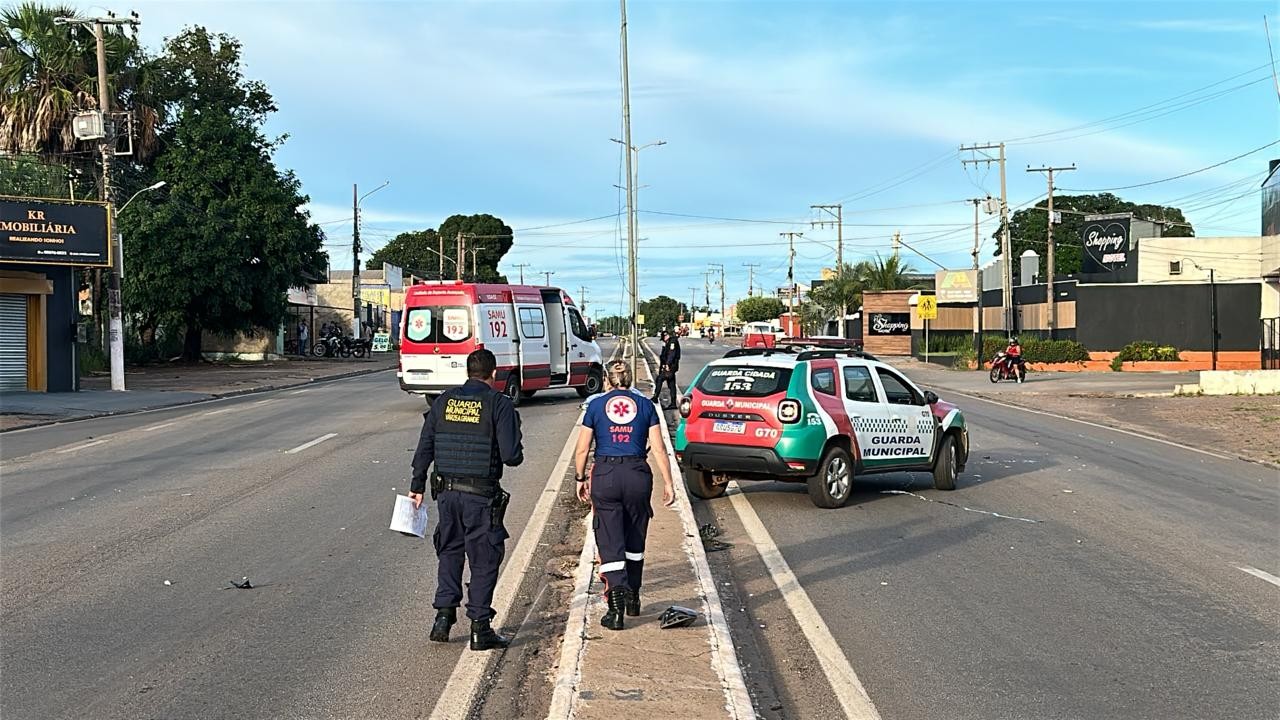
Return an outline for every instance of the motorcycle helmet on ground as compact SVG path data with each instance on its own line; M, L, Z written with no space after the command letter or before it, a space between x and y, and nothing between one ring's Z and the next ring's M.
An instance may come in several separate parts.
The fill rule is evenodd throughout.
M669 607L662 613L660 621L660 628L665 629L676 627L684 627L692 625L699 615L696 611L685 607L673 605Z

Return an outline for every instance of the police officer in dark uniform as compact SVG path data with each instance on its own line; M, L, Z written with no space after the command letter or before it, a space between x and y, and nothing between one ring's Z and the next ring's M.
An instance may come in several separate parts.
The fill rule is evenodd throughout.
M437 611L429 640L446 643L463 595L462 580L464 557L471 570L466 616L471 620L470 646L473 651L508 647L509 640L493 631L490 623L495 614L491 604L508 534L502 521L510 495L499 486L504 466L517 466L524 462L520 418L510 399L494 389L496 360L491 350L479 349L467 357L467 383L441 395L427 412L414 458L410 497L420 506L428 482L428 468L434 463L430 477L432 498L438 501L439 520L432 539L438 556L437 589L433 604Z
M659 372L655 389L655 393L652 399L655 405L661 405L661 396L664 383L670 389L671 404L668 408L673 407L678 401L678 395L676 385L676 374L679 368L681 350L678 338L675 334L663 331L661 337L663 344L659 359Z
M608 606L601 625L612 630L624 629L623 615L638 616L641 609L640 594L648 523L653 514L650 501L654 476L648 462L649 449L657 449L654 459L664 482L663 502L667 507L675 502L674 488L667 456L661 449L663 445L657 408L643 397L631 392L631 374L626 362L613 362L607 368L607 381L611 390L589 402L576 446L575 467L579 498L592 504L594 515L593 525ZM596 446L595 463L589 479L586 474L588 454L593 439Z

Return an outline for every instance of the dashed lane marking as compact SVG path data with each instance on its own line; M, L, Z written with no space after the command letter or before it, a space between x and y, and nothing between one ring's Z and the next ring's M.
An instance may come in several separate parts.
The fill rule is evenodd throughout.
M1248 566L1237 566L1237 569L1261 579L1280 588L1280 578L1264 571Z
M73 452L106 443L108 441L104 439L99 439L55 451L59 454L64 454Z
M173 426L173 425L177 424L177 420L168 422L143 428L140 430L143 432L151 432Z
M335 437L339 434L336 433L328 433L308 442L286 451L285 454L296 454L308 449Z

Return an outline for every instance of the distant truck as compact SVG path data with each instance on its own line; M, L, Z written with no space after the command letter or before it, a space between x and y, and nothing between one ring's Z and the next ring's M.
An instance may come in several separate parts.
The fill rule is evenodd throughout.
M399 330L400 343L399 384L404 391L425 396L429 402L437 395L466 381L466 356L476 349L488 348L497 358L497 387L517 403L542 390L573 388L583 398L603 391L603 355L588 324L568 294L556 287L449 282L427 282L406 288L404 311Z

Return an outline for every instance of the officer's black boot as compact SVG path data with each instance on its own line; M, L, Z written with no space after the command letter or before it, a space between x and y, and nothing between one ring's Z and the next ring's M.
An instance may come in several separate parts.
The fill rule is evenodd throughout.
M628 593L625 605L625 611L626 615L634 617L640 615L641 611L641 602L639 589L635 588L631 588Z
M489 620L481 620L471 622L470 649L478 651L494 649L503 649L508 647L510 640L500 635L493 630Z
M624 587L610 589L607 595L608 612L601 618L601 623L605 628L616 631L624 629L624 607L630 594L628 589Z
M430 641L441 642L448 642L451 627L456 623L456 608L452 607L439 608L429 636Z

